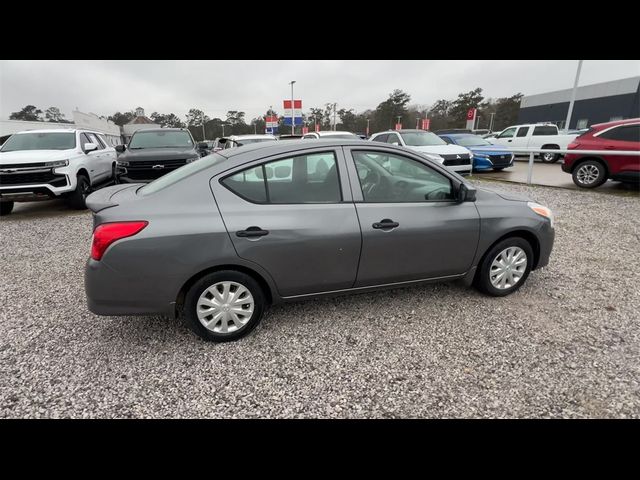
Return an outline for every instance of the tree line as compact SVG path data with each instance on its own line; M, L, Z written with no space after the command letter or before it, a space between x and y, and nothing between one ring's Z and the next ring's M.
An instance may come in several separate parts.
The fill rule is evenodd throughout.
M373 109L368 109L357 114L354 109L340 108L331 103L311 108L303 114L303 122L312 132L318 124L321 130L331 129L335 117L337 130L344 130L356 133L365 133L368 125L370 134L380 131L394 128L398 120L404 128L415 128L420 126L420 119L430 118L430 131L449 128L465 128L467 112L471 107L478 110L477 129L488 129L493 114L493 130L498 131L516 123L522 94L518 93L509 97L495 98L484 98L482 87L467 92L460 93L455 99L439 99L432 106L411 104L411 95L397 88ZM164 127L189 128L195 140L212 139L226 135L265 133L265 116L279 116L279 133L290 133L290 127L284 125L284 121L274 109L268 109L265 115L256 117L247 122L245 111L228 110L225 119L208 117L201 109L193 108L185 116L184 121L174 113L153 112L150 116L151 120ZM55 106L43 112L32 105L28 105L18 112L13 112L9 118L19 120L54 121L69 123ZM125 112L118 112L106 117L118 125L125 125L135 118L135 109ZM296 133L301 133L301 127L296 126Z

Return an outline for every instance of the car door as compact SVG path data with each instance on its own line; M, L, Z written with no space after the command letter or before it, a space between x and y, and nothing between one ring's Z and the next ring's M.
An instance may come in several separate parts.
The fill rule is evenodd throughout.
M96 140L89 132L82 132L79 137L80 139L80 146L85 155L83 162L89 172L91 184L101 180L104 174L104 168L101 161L102 151L100 148L100 144ZM98 145L98 149L93 151L87 152L85 151L84 147L86 143L95 143Z
M112 169L112 165L115 160L110 149L100 135L90 132L88 135L92 142L98 144L98 163L97 167L99 168L99 179L103 180L111 176Z
M492 143L497 144L503 145L510 146L512 145L514 136L516 132L517 127L510 127L503 131L494 139Z
M211 179L212 190L229 234L238 255L265 268L272 277L281 296L288 297L350 288L355 281L361 245L360 227L345 173L344 157L341 149L325 148L304 149L304 153L287 154L264 161L256 161Z
M607 130L598 135L595 149L601 150L636 151L640 150L640 124L630 124L628 125L621 125ZM616 175L624 171L626 175L636 175L640 174L640 156L624 155L603 155L610 167L611 172Z
M511 142L507 141L512 148L524 148L528 147L529 143L530 136L528 135L530 128L529 126L522 126L518 127L517 131Z
M354 199L362 231L362 250L355 287L360 287L415 280L447 277L464 274L471 267L478 243L480 226L479 215L474 202L456 202L455 182L442 168L412 155L372 147L367 149L353 147L345 148Z

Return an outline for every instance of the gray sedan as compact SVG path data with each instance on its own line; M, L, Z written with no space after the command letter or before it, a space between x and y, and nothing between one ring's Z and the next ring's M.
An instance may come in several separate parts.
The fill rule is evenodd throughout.
M92 251L86 265L85 286L90 311L100 315L183 314L191 328L203 338L216 341L235 340L255 329L268 305L320 296L362 292L424 282L460 280L492 296L504 296L520 288L531 271L548 264L554 238L553 215L548 208L526 199L474 188L457 174L415 152L385 144L348 140L290 141L245 146L214 153L178 169L146 185L130 184L104 188L87 197L87 205L95 213Z

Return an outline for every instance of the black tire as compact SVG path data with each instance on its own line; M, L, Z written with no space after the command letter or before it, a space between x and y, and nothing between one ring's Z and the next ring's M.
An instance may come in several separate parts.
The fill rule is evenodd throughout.
M8 202L0 202L0 215L3 216L9 215L12 211L14 206L14 202L10 201L6 201Z
M113 184L116 185L120 183L117 174L117 169L116 164L113 164L112 167L112 176Z
M86 209L86 198L90 192L90 184L89 180L86 176L82 175L78 175L77 180L77 185L75 190L71 193L69 195L66 200L70 208L79 210Z
M194 283L185 295L184 315L190 329L202 338L208 341L220 342L233 341L245 336L251 332L261 321L266 305L264 292L256 280L244 273L232 270L224 270L205 275ZM199 319L197 313L198 302L201 296L205 291L220 282L233 282L244 286L249 292L253 298L254 302L253 312L246 323L238 328L234 325L228 327L237 329L227 333L215 332L204 325ZM215 325L211 325L211 328L222 328L222 321L218 321ZM213 322L213 315L208 319Z
M475 281L476 287L482 292L492 296L505 296L514 292L520 288L525 282L531 270L534 260L533 249L528 241L520 237L509 237L499 242L488 251L481 262ZM498 255L510 247L516 247L521 249L525 253L527 261L525 269L518 281L512 286L500 289L494 286L491 281L491 265Z
M539 157L543 163L553 163L557 162L561 155L552 153L551 152L547 153L541 152L543 153L540 153ZM551 148L559 148L556 146L551 146L553 147L548 147Z
M600 162L596 160L586 160L578 163L573 169L572 176L574 183L581 188L595 188L603 184L607 179L607 172L605 166Z

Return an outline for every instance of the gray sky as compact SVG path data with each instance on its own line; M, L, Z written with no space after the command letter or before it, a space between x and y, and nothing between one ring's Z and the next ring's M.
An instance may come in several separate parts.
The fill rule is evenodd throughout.
M411 103L430 105L439 98L453 99L459 93L482 87L485 97L502 97L521 92L526 95L572 87L578 60L468 60L404 60L400 61L344 60L270 61L266 60L210 61L29 61L1 60L0 65L0 118L6 119L10 113L32 103L42 110L57 105L70 120L72 111L76 106L80 111L106 115L142 106L148 116L154 111L162 113L175 113L183 119L189 108L200 108L210 117L226 118L227 110L245 111L247 120L265 113L271 104L277 112L282 113L282 100L290 97L290 81L295 79L294 96L303 101L303 111L332 102L338 102L338 108L353 108L357 112L376 107L396 87L411 94ZM640 60L585 60L580 80L582 85L640 75Z

